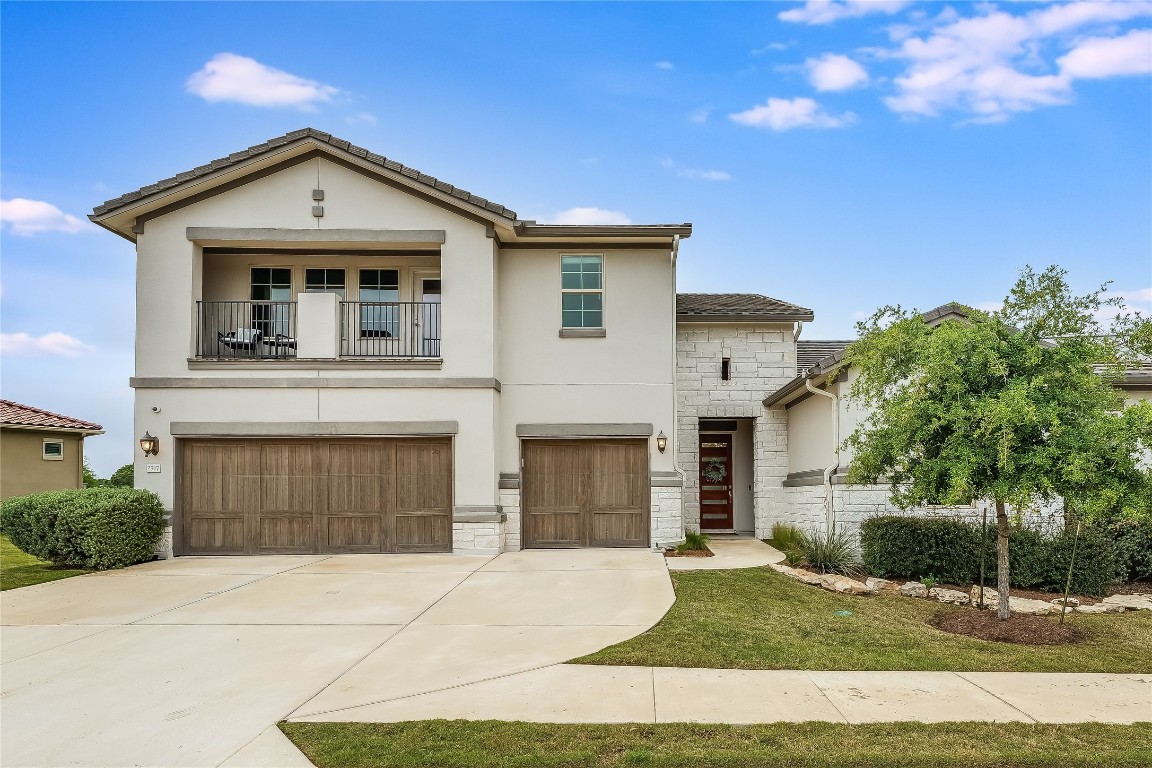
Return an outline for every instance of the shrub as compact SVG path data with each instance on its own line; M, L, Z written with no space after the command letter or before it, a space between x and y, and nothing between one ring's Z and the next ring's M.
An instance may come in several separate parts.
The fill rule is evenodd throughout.
M685 531L685 542L677 546L677 551L681 552L690 551L703 551L708 549L707 544L710 538L702 533L691 531Z
M802 534L799 549L809 566L824 573L833 573L851 575L860 572L860 562L857 556L855 545L850 536L834 529L826 532L809 532Z
M1117 563L1117 579L1123 583L1143 579L1152 579L1152 519L1138 520L1119 520L1112 523L1107 527L1107 532L1113 541L1115 558Z
M963 583L972 580L979 564L979 531L972 526L959 520L940 517L923 518L890 515L869 518L861 525L861 546L864 566L873 576L918 579L930 575L940 582Z
M1081 530L1079 538L1075 545L1076 551L1073 567L1071 589L1072 593L1090 595L1106 595L1109 584L1114 583L1117 570L1114 544L1109 536L1102 530L1086 527ZM1073 531L1064 531L1048 541L1041 588L1052 591L1062 591L1066 583L1075 535Z
M801 547L804 534L799 528L793 525L782 523L777 523L773 525L771 537L771 544L785 555L785 560L791 567L799 564L804 558Z
M1026 589L1043 589L1050 569L1048 561L1050 541L1036 530L1020 527L1014 527L1010 530L1009 541L1009 569L1011 586ZM988 582L994 584L997 578L997 534L994 526L990 521L986 543L986 578ZM978 561L972 565L974 580L978 575ZM1063 588L1063 581L1061 581L1060 592Z
M100 487L94 488L33 494L8 500L0 506L0 519L13 544L23 551L56 564L97 569L117 568L151 559L163 525L163 507L154 493L126 488Z

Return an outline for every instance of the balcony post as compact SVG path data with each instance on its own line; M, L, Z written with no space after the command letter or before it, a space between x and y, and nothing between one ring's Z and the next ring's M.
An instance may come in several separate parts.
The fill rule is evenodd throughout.
M336 359L338 355L340 322L338 313L339 297L334 293L302 293L297 296L297 357L307 359Z

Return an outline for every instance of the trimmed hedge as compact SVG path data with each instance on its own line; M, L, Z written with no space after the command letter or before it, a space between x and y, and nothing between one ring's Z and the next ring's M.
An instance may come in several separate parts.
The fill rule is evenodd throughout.
M1152 518L1141 520L1119 520L1108 526L1108 532L1114 543L1117 562L1117 576L1120 581L1126 582L1152 578Z
M163 527L163 508L157 496L151 492L120 487L100 487L77 490L52 491L12 498L0 505L0 525L16 547L29 554L58 565L104 570L135 564L151 559Z
M861 528L861 544L864 563L870 574L883 577L917 579L931 576L941 582L967 584L977 582L979 575L980 531L978 526L955 519L896 516L878 516L865 521ZM1012 587L1062 592L1067 577L1074 535L1064 531L1050 538L1028 528L1012 527L1009 540L1010 582ZM1107 530L1084 528L1079 536L1071 590L1076 594L1103 595L1123 566L1118 566L1117 547ZM996 530L990 526L985 545L986 582L991 585L996 582Z

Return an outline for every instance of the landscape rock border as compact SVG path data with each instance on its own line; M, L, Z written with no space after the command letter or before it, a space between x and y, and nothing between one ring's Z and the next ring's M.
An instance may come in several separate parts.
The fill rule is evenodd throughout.
M910 581L898 586L894 581L877 578L868 578L864 582L837 574L819 574L777 563L768 565L774 570L796 580L837 593L864 595L885 591L907 597L935 600L942 603L958 605L977 605L980 595L980 586L973 586L969 593L951 589L935 587L930 588L918 581ZM1074 598L1068 599L1068 612L1097 614L1102 613L1122 613L1127 611L1152 610L1152 594L1119 594L1104 598L1094 605L1082 605ZM1012 612L1027 615L1051 615L1060 613L1063 598L1046 601L1020 597L1011 597L1010 604ZM999 605L997 590L985 587L983 596L985 608L994 609Z

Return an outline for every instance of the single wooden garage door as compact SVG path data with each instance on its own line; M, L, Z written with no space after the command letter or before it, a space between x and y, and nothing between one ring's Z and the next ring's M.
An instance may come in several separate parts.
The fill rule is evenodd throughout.
M647 440L525 440L522 444L522 518L524 547L532 548L649 546L650 490Z
M190 440L183 443L182 501L183 552L187 554L240 555L283 553L418 552L446 552L451 550L452 469L450 441L438 438L421 439L225 440Z

